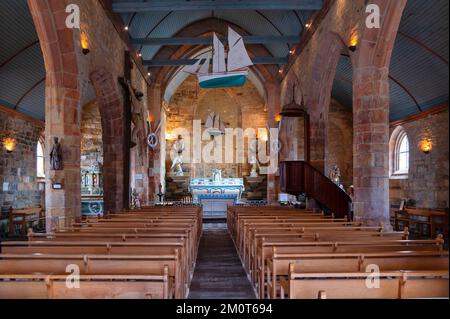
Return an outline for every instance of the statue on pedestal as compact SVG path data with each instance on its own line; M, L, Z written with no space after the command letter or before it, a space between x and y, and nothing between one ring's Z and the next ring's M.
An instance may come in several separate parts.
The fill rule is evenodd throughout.
M138 193L136 189L133 189L132 194L132 208L135 209L140 209L141 207L140 195Z
M213 169L212 171L213 177L213 179L212 177L214 183L220 183L222 179L222 174L221 170L217 169Z
M174 147L173 147L176 153L175 157L173 161L171 169L175 174L175 176L183 176L182 163L183 165L183 155L182 155L185 148L184 140L183 139L181 135L179 135L177 140L175 143Z
M332 169L330 171L329 177L337 186L342 187L340 181L341 174L338 165L334 165Z
M252 166L250 176L253 177L258 177L257 166L258 168L258 162L255 155L252 155L250 159L250 163Z

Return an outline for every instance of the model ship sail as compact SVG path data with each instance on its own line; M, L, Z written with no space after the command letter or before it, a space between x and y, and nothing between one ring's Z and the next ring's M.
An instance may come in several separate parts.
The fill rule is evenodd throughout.
M209 56L204 63L200 68L201 58L193 65L187 66L183 71L197 75L199 82L201 88L221 88L226 87L241 86L245 84L248 74L248 67L253 64L246 50L243 39L239 34L229 27L228 32L228 42L229 46L228 59L228 63L226 63L225 48L215 33L213 37L213 66L211 74L209 71Z
M209 114L207 119L205 123L205 127L208 132L211 136L215 136L224 134L225 132L225 126L224 122L220 119L220 115L217 114L213 112Z
M213 47L214 47L213 54L213 73L227 72L226 71L225 54L225 50L224 46L219 39L216 34L214 34Z
M228 55L228 71L232 71L241 69L253 65L253 64L245 48L244 42L242 37L237 33L233 29L229 28L228 35L228 42L230 49Z

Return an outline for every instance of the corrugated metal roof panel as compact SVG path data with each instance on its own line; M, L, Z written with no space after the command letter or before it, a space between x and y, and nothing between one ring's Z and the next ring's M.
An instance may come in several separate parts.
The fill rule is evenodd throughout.
M0 37L2 45L0 52L0 65L13 56L22 49L36 41L37 41L37 37L31 15L28 8L27 1L25 0L0 0L0 10L1 14L0 25Z
M435 0L431 1L423 0L409 0L403 14L400 28L401 32L413 37L428 46L442 55L448 60L449 56L448 38L449 18L448 20L449 4L449 0Z
M26 0L0 0L0 10L2 18L0 21L0 37L2 45L0 52L0 64L7 63L0 70L0 98L1 104L41 120L45 118L45 85L43 81L40 85L36 85L45 78L45 71L43 58L32 18ZM20 106L15 105L22 99ZM38 42L31 46L29 46L35 42Z
M25 51L3 67L0 71L0 98L9 102L10 103L15 105L24 94L45 77L45 69L42 54L39 45L37 45Z
M41 120L45 120L45 82L46 81L42 82L31 91L27 95L17 107L17 111L22 112L37 119Z

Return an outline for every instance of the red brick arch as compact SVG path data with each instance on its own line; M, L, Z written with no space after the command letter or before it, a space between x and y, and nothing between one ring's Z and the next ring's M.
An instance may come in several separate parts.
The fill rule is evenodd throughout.
M78 74L77 55L74 40L78 31L67 28L65 24L67 0L56 1L44 0L28 0L28 3L42 50L46 71L45 106L46 120L45 118L46 130L45 134L47 147L46 156L46 208L47 230L51 230L59 226L69 225L72 221L78 219L81 213L80 140L80 87ZM49 151L53 144L53 137L58 137L62 143L64 171L51 171L49 163ZM62 182L63 190L52 190L52 182Z
M104 200L104 209L106 213L120 211L124 208L123 193L129 191L124 189L124 119L125 117L122 97L118 86L118 82L109 71L104 68L101 68L92 72L90 76L96 95L100 110L102 125L102 135L104 158L103 170Z

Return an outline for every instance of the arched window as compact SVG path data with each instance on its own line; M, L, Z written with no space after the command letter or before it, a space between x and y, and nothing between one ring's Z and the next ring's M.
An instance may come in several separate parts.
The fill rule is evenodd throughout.
M404 129L399 126L394 131L391 137L390 146L390 174L391 178L407 178L409 170L409 141L406 133Z
M44 162L45 164L44 155L44 150L43 143L39 140L37 144L36 153L36 159L37 177L40 178L45 178L45 167Z
M396 172L403 173L408 173L409 165L409 144L408 139L406 134L402 134L398 140L398 146L396 152Z

